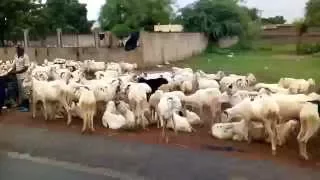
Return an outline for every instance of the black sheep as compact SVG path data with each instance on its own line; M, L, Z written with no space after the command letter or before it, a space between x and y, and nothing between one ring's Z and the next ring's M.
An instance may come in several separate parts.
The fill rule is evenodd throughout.
M148 96L147 100L148 99L149 101L149 98L151 95L152 94L157 90L158 90L159 87L164 84L168 84L168 80L162 77L154 79L146 79L142 77L141 77L137 79L137 82L140 83L144 83L150 86L152 90L152 92L146 96Z

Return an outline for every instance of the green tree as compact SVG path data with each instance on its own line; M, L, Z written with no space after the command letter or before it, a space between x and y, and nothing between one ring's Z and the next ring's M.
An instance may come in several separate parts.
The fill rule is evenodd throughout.
M57 28L61 28L65 32L71 32L86 33L90 32L90 26L93 24L87 20L87 12L86 5L84 4L79 3L78 0L47 0L47 1L43 10L45 15L48 19L48 27L51 32L55 32Z
M286 21L284 17L282 16L274 16L276 17L262 18L261 19L262 23L265 24L284 24Z
M185 7L180 10L181 14L177 19L183 24L186 31L195 32L205 32L208 36L210 40L214 42L225 36L239 36L242 42L244 42L252 38L254 33L253 34L252 28L256 26L256 23L251 18L258 20L258 11L251 11L247 8L239 5L239 1L235 0L225 0L221 1L215 0L199 0Z
M32 18L39 12L36 10L41 9L41 4L37 3L35 3L39 1L33 0L1 0L0 3L0 45L4 45L4 40L7 39L21 39L23 35L22 30L23 28L27 28L31 26Z
M310 25L320 25L320 0L309 0L306 5L306 15L305 13L306 23L308 23Z
M296 50L297 54L299 54L302 42L302 38L304 34L308 31L308 26L309 28L308 24L305 19L301 18L303 19L298 19L294 21L294 24L296 28L297 34Z
M162 24L166 24L170 22L170 17L172 17L173 11L172 7L173 1L171 0L149 0L139 1L139 4L135 1L129 0L107 0L105 5L101 9L99 20L102 28L105 30L119 29L126 30L124 29L131 30L137 30L143 27L145 30L149 30L153 29L153 25L160 23Z

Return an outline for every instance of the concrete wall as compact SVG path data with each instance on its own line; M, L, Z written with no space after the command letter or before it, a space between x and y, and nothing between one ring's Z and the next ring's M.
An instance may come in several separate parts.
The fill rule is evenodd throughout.
M103 47L99 48L91 47L63 47L65 48L47 47L38 48L36 47L28 47L26 51L32 61L42 63L44 59L52 60L55 58L61 58L79 60L94 59L98 61L103 61L107 62L112 61L124 61L133 63L133 62L137 63L140 67L152 66L166 62L182 60L184 59L200 53L207 47L208 40L203 34L197 33L154 33L142 32L140 38L140 46L136 50L127 52L122 48L109 48ZM15 48L0 48L0 59L7 60L12 59L15 53ZM71 37L69 42L75 41Z
M28 48L27 53L32 61L34 61L38 63L42 63L44 59L52 60L56 58L61 58L79 60L94 59L98 61L103 61L107 62L114 61L122 61L131 62L131 63L135 62L142 65L142 55L140 47L134 51L127 52L122 49L118 49L96 48L80 48L70 47L68 48ZM0 48L0 60L6 60L13 59L15 52L15 48Z
M207 47L208 41L204 34L198 33L155 33L143 32L141 35L141 45L143 49L142 54L143 54L144 66L150 66L164 63L165 62L175 61L182 60L188 57L199 54Z

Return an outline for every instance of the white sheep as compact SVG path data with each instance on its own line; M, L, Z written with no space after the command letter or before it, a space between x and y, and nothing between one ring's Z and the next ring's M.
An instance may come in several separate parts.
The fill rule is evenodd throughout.
M116 106L114 101L109 101L107 104L106 109L102 118L102 122L104 127L112 129L118 129L123 128L126 124L126 120L124 116L120 114L117 114Z
M319 110L320 101L316 100L317 101L311 101L304 103L304 104L300 112L300 122L301 128L300 126L300 131L297 138L299 144L300 154L305 160L308 160L309 158L307 150L307 144L310 138L314 136L318 131L320 127L320 123Z
M201 121L200 117L195 113L191 111L187 110L186 111L186 118L188 122L192 125L202 125L203 123L203 121Z
M44 111L43 111L45 119L46 120L48 120L48 118L52 119L52 118L55 114L51 113L56 109L51 105L57 105L55 104L59 103L64 107L68 114L68 118L70 115L70 108L71 104L69 105L68 101L68 97L70 93L70 90L68 86L62 81L61 80L48 82L44 81L39 81L34 78L32 78L29 84L31 86L32 90L32 115L34 119L36 115L36 105L38 101L41 101L43 105Z
M246 128L249 128L245 126L245 121L244 119L239 122L221 123L217 123L211 126L211 133L213 137L220 139L227 140L233 139L234 140L241 141L245 136Z
M136 118L136 126L139 124L141 124L143 129L147 128L146 127L145 117L144 114L145 104L147 104L147 93L151 93L152 90L151 89L147 84L143 83L130 83L125 89L125 93L123 94L126 94L129 102L130 108L131 109L134 111Z
M218 114L220 114L221 103L226 102L228 102L229 96L225 93L221 94L221 92L216 88L210 88L206 89L201 89L197 91L193 94L188 96L184 96L182 100L183 104L186 106L188 105L193 107L197 107L199 110L199 115L202 116L203 112L203 107L207 106L208 108L209 106L213 118L217 118Z
M131 72L137 69L138 67L139 66L135 63L131 64L130 63L120 62L119 64L123 72Z
M255 85L254 88L254 89L259 91L260 90L263 88L266 89L266 90L271 92L274 93L289 94L289 89L284 88L280 86L277 84L269 84L263 83L259 83Z
M245 90L249 87L248 82L245 78L241 77L243 78L236 76L225 76L227 77L223 77L220 82L220 89L223 93L224 92L232 93L238 90Z
M201 76L199 77L203 77L210 80L218 80L220 81L224 76L225 78L225 73L222 71L218 71L217 74L207 74L204 72L200 70L197 72L199 72Z
M246 140L250 142L249 129L249 125L251 121L251 120L255 119L263 122L264 125L269 136L271 137L272 151L273 154L276 154L276 124L279 120L280 119L279 112L279 107L276 101L271 97L267 95L260 95L260 97L252 100L251 98L247 98L235 106L231 108L229 108L224 111L224 115L226 116L228 121L232 120L232 118L236 117L240 117L244 119L246 124L245 137Z
M121 74L122 73L122 69L120 65L120 64L112 62L108 63L107 62L107 66L106 70L111 70L116 71Z
M95 131L94 126L94 117L96 113L96 108L97 106L95 96L93 91L86 87L80 87L78 91L77 92L77 96L81 96L79 98L78 106L80 111L81 117L83 121L83 126L81 132L83 133L86 131L87 127L90 128L91 132L93 132Z
M281 87L289 89L290 93L295 94L301 93L305 94L310 93L313 89L314 91L315 85L315 81L312 79L311 78L307 80L302 79L286 78L281 78L278 83Z
M165 138L166 138L166 142L168 142L168 137L166 133L167 126L170 120L171 122L172 120L174 132L175 131L177 134L176 124L173 118L175 112L176 113L177 113L182 110L182 106L181 101L179 98L180 97L175 96L171 95L173 96L163 96L160 100L159 105L158 103L157 113L159 117L159 119L158 123L163 124L162 133L162 137Z
M120 101L116 103L116 106L120 114L121 114L125 117L126 121L126 128L133 128L135 124L135 116L134 114L130 109L129 105L123 101Z
M189 123L187 118L185 117L180 116L178 113L174 112L173 113L173 121L168 121L167 128L176 129L176 131L181 132L186 132L190 133L194 131L190 123ZM175 123L175 127L174 128L173 122Z

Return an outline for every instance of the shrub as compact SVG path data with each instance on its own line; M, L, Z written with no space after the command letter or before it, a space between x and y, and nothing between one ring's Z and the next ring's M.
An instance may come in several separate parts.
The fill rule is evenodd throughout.
M320 43L316 43L312 44L301 44L298 46L297 47L297 54L305 55L308 54L312 54L320 52Z

